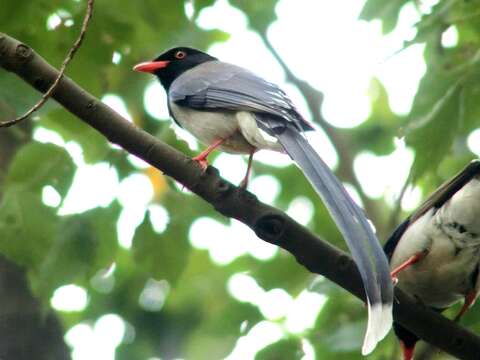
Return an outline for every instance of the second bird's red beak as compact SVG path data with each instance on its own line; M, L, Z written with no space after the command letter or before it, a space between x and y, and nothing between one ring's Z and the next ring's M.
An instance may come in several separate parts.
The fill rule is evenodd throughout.
M164 61L158 61L146 62L140 63L134 66L133 69L134 71L150 73L154 73L157 70L167 67L170 61L166 60Z

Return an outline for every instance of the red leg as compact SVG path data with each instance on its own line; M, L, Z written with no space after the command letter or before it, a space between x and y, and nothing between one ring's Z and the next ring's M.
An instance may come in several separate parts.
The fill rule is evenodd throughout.
M401 349L402 347L403 359L406 360L412 360L413 358L414 353L415 345L409 347L402 341L400 341Z
M249 179L251 172L253 158L254 154L256 151L256 149L255 149L250 153L248 161L247 170L246 174L243 180L241 181L240 186L241 188L246 189L248 185Z
M207 158L211 152L223 143L227 139L219 139L214 142L198 155L191 159L199 163L200 167L205 171L208 166L208 163Z
M457 315L454 320L456 322L460 320L461 318L470 307L475 301L477 296L477 292L474 290L470 291L465 297L464 303L460 311Z
M396 280L397 282L397 277L398 273L399 273L405 269L421 260L427 255L429 251L425 250L423 251L413 255L406 260L405 262L401 264L391 272L391 276L395 283Z

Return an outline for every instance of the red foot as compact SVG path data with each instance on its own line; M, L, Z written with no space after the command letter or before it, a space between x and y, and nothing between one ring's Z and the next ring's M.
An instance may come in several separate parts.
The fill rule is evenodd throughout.
M198 155L192 158L192 160L197 161L204 172L208 168L208 163L207 158L211 152L223 143L226 139L220 139L215 141L215 142L208 146L209 147Z
M193 156L192 160L197 162L204 172L206 170L208 166L209 165L207 160L206 157L202 156L202 154L199 155L194 157Z
M245 178L240 182L239 187L245 190L246 188L247 190L248 184L248 179Z

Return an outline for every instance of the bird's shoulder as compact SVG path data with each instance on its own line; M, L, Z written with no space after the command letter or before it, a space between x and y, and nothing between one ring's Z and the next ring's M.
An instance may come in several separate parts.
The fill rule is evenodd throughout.
M473 160L452 178L443 183L435 192L433 192L415 212L411 217L411 220L414 221L420 217L432 207L439 208L443 206L450 198L467 184L471 180L475 177L480 175L480 160Z
M387 258L391 258L399 241L411 224L415 222L433 208L437 209L443 206L451 197L471 180L475 177L480 176L480 160L474 160L452 178L444 183L422 203L417 210L413 213L403 222L396 228L385 244L384 248Z
M218 61L210 61L199 65L187 71L180 76L172 83L169 94L173 101L180 100L188 96L196 96L215 97L216 95L228 93L244 98L255 100L293 110L295 110L294 104L283 90L277 85L264 79L248 69L229 63Z

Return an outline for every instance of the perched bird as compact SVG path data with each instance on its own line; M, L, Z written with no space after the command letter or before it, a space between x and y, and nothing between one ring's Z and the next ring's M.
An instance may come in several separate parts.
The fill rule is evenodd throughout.
M398 287L417 298L430 308L440 312L464 298L464 305L455 319L457 321L475 301L480 289L479 269L480 265L480 161L474 160L458 174L439 188L408 218L394 231L384 248L389 259L393 277L398 279ZM415 344L420 338L394 321L393 328L401 343L405 360L413 359Z
M386 335L391 327L392 317L393 288L389 272L388 262L363 212L351 199L342 185L307 141L303 132L313 130L312 126L300 115L291 101L279 87L238 66L223 62L201 51L185 47L178 47L165 52L152 61L139 64L134 67L135 71L153 73L167 91L169 111L175 122L193 134L199 141L209 147L193 159L206 169L208 154L215 148L231 153L250 154L246 178L241 184L246 186L253 155L257 150L266 149L287 153L298 165L325 203L346 241L361 275L365 288L369 315L367 329L362 350L364 354L371 352L379 341Z

